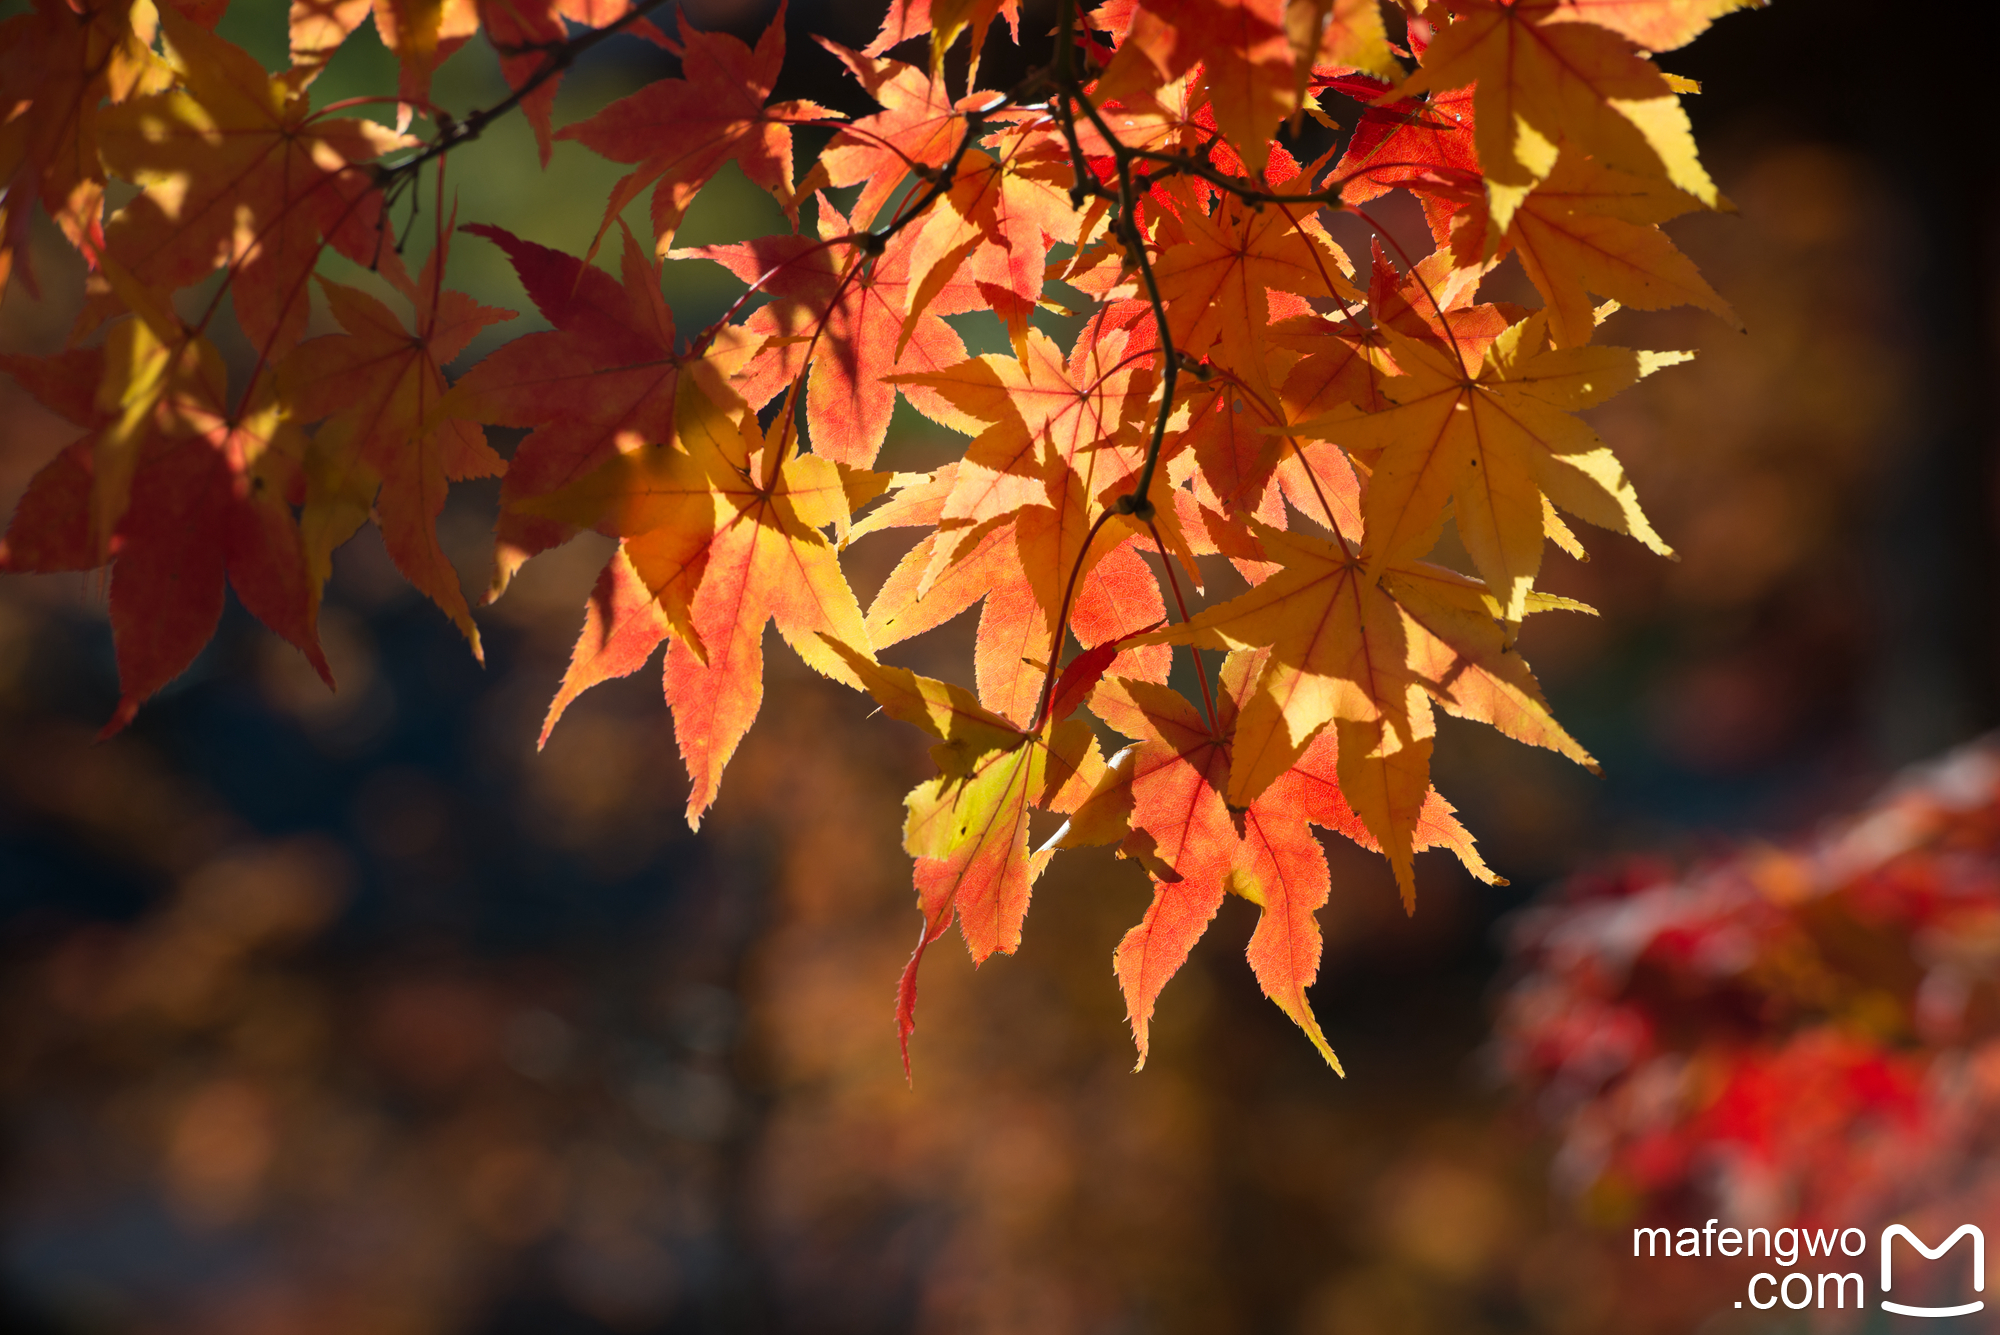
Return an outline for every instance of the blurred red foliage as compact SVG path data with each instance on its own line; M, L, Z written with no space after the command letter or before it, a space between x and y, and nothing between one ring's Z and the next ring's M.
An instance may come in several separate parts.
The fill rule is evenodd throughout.
M1911 1212L2000 1224L2000 1139L2000 786L2000 741L1987 740L1906 772L1871 804L1794 847L1748 847L1680 876L1643 862L1572 880L1563 898L1521 917L1510 945L1524 973L1508 995L1500 1024L1499 1059L1562 1136L1557 1173L1604 1220L1720 1213L1728 1222L1875 1225Z

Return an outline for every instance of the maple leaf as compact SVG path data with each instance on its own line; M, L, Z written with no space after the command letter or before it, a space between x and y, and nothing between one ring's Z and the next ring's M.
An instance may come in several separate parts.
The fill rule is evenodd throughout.
M479 19L486 36L499 55L500 72L511 88L518 90L543 73L555 51L567 37L565 21L589 28L603 28L624 19L633 7L627 0L477 0ZM555 74L544 79L523 97L522 109L534 132L541 164L547 167L552 149L552 119L555 101L563 77L559 66ZM642 18L624 23L624 30L669 50L679 50L653 23Z
M929 586L922 598L916 592L933 562L938 537L929 534L899 562L869 608L867 625L878 648L935 628L984 600L977 632L974 666L979 697L992 709L1010 718L1029 719L1040 698L1043 667L1060 587L1052 590L1045 608L1039 589L1063 577L1052 512L1029 509L987 527ZM1161 603L1154 579L1130 545L1101 544L1101 552L1082 566L1068 628L1086 648L1111 640L1158 619ZM1166 660L1164 655L1150 659L1150 671L1164 677Z
M1135 9L1129 30L1096 90L1100 98L1130 100L1202 66L1207 94L1221 133L1240 150L1250 171L1261 178L1269 160L1271 133L1299 104L1303 82L1297 52L1317 49L1322 9L1310 2L1288 7L1284 0L1165 0ZM1386 44L1379 57L1387 65ZM1342 13L1359 9L1347 4Z
M833 635L821 636L887 713L940 739L930 751L941 772L906 798L905 845L916 859L914 879L924 926L899 984L896 1018L906 1075L910 1068L908 1041L914 1026L917 975L925 952L957 919L974 963L1017 949L1032 887L1052 853L1047 850L1031 855L1026 844L1030 809L1072 811L1102 775L1103 764L1094 736L1083 721L1070 719L1030 732L986 709L961 687L881 664Z
M1662 181L1611 170L1572 152L1563 154L1553 172L1531 192L1514 215L1505 238L1547 303L1549 331L1557 348L1588 343L1596 324L1592 293L1630 308L1652 310L1682 304L1697 305L1742 328L1731 308L1657 226L1699 206L1695 200ZM1461 258L1478 247L1473 238L1486 230L1480 220L1468 219L1452 238Z
M765 105L785 56L785 6L782 2L754 50L728 34L696 30L682 13L683 78L659 80L609 106L587 120L563 128L556 137L575 140L610 160L638 165L614 187L591 248L592 255L625 207L651 188L651 216L658 254L666 254L687 208L702 186L728 161L736 161L751 182L770 192L789 213L795 213L791 124L821 120L835 114L806 100Z
M1762 7L1768 0L1562 0L1550 10L1543 22L1587 22L1619 32L1645 51L1659 52L1677 49L1705 31L1716 18L1741 9Z
M990 308L1000 315L1017 341L1026 333L1028 315L1041 301L1049 243L1075 243L1080 222L1067 197L1068 171L1036 160L1023 151L1033 141L1018 131L1000 146L1000 156L969 155L919 230L909 261L908 313L914 315L928 308L964 265ZM914 325L904 331L903 340L911 338Z
M1244 175L1243 164L1217 129L1212 107L1207 103L1197 69L1154 88L1142 90L1127 89L1119 98L1108 98L1102 81L1092 93L1109 139L1093 119L1079 120L1074 127L1089 165L1101 181L1110 182L1117 176L1114 144L1133 150L1208 153L1219 170ZM1048 156L1055 160L1067 160L1068 144L1060 139L1048 146ZM1207 188L1208 181L1192 182L1197 191Z
M1672 83L1623 35L1589 21L1565 0L1451 0L1452 20L1437 31L1419 70L1397 88L1398 97L1475 85L1476 141L1496 227L1505 228L1528 191L1554 169L1560 145L1567 140L1608 167L1643 175L1661 175L1703 204L1714 207L1721 198L1697 157L1689 124Z
M1042 677L1060 586L1050 589L1044 605L1042 589L1062 579L1076 552L1058 549L1054 514L1033 508L991 526L918 597L916 590L933 561L937 537L928 535L895 567L867 612L871 636L881 648L936 627L984 600L977 632L974 664L979 696L991 708L1009 718L1029 719L1040 701ZM1067 629L1087 648L1118 637L1158 619L1162 606L1153 576L1128 542L1102 542L1095 557L1084 561ZM1166 657L1148 657L1149 673L1165 676Z
M1338 724L1342 788L1392 862L1406 895L1415 894L1410 872L1412 834L1427 792L1433 699L1454 714L1486 721L1522 741L1556 750L1588 766L1591 758L1551 718L1532 677L1497 625L1500 603L1478 582L1402 557L1377 568L1347 545L1272 529L1252 519L1246 522L1278 570L1245 594L1203 610L1183 625L1137 637L1137 641L1233 650L1268 649L1234 726L1234 755L1225 792L1231 805L1245 807L1295 766L1323 727ZM1532 610L1571 604L1537 599Z
M1160 992L1188 957L1230 891L1256 903L1262 911L1247 954L1263 991L1299 1024L1336 1072L1341 1069L1304 995L1317 973L1321 941L1314 914L1327 901L1329 882L1324 853L1306 825L1299 793L1290 778L1235 812L1222 796L1230 769L1236 694L1249 667L1241 655L1226 672L1212 725L1177 693L1159 684L1108 678L1091 697L1092 711L1137 743L1114 759L1050 848L1116 841L1152 873L1153 897L1141 921L1125 934L1113 956L1142 1068L1150 1050L1150 1023Z
M1373 472L1363 506L1372 554L1369 568L1378 570L1397 553L1421 544L1450 497L1458 531L1481 574L1499 595L1504 620L1519 621L1540 563L1545 524L1542 497L1596 525L1632 535L1657 552L1670 554L1644 515L1617 459L1594 431L1572 415L1666 365L1686 360L1691 355L1596 347L1548 349L1545 312L1537 312L1494 339L1475 371L1462 368L1449 354L1385 328L1400 374L1383 380L1383 391L1397 406L1371 415L1344 409L1293 428L1299 433L1333 440L1371 462Z
M789 427L779 425L768 438L747 406L719 404L692 381L676 403L676 447L655 443L633 454L619 454L542 503L544 510L575 522L592 523L624 539L623 554L664 611L663 589L685 609L653 624L686 626L689 633L674 636L665 660L665 690L691 783L686 816L694 828L713 801L724 769L762 704L764 626L771 621L808 666L847 685L861 685L844 658L826 646L822 633L851 646L869 643L860 607L821 528L847 519L854 502L840 467L824 457L788 451Z
M1140 417L1154 378L1122 357L1127 340L1121 331L1078 342L1074 364L1046 334L1030 329L1018 357L989 353L933 373L901 375L897 384L931 389L971 421L989 424L967 448L939 516L942 538L928 576L932 579L954 557L959 539L973 534L981 523L1032 505L1067 511L1072 489L1090 502L1134 472L1138 452L1126 424Z
M1080 341L1071 363L1045 335L1030 329L1021 360L1000 355L978 358L938 375L912 378L940 393L966 416L994 424L970 445L938 507L939 532L911 551L878 593L868 617L882 646L936 625L984 598L974 664L980 695L990 708L1019 721L1030 718L1041 694L1041 669L1073 580L1076 590L1069 625L1086 648L1159 620L1165 612L1156 579L1129 544L1139 530L1106 524L1085 551L1093 526L1142 465L1143 448L1120 424L1134 397L1142 399L1149 385L1123 361L1120 336ZM1164 671L1164 657L1150 660L1148 671Z
M1266 337L1270 346L1300 354L1284 373L1278 395L1287 420L1295 421L1322 415L1345 403L1369 411L1388 406L1379 389L1379 338L1354 320L1330 320L1314 315L1291 317L1272 325Z
M1324 851L1302 816L1289 776L1244 810L1241 849L1230 889L1262 910L1245 954L1264 993L1300 1027L1338 1076L1346 1074L1311 1009L1306 990L1316 980L1323 944L1316 916L1330 896L1330 878Z
M374 18L384 47L396 55L400 64L399 95L414 101L426 99L434 70L479 31L479 7L474 0L374 0Z
M280 77L301 90L316 78L347 38L372 14L381 42L399 61L399 95L408 103L425 101L435 69L483 28L499 57L502 76L516 90L542 72L550 53L565 40L564 20L595 28L617 21L630 11L628 0L291 0L289 19L290 70ZM542 162L546 167L550 146L550 117L561 74L559 70L522 99L521 107L535 133ZM627 30L664 46L673 46L656 27L642 19L626 24Z
M1304 535L1280 532L1251 520L1245 522L1280 569L1248 592L1204 610L1184 624L1140 637L1140 641L1228 649L1270 648L1271 652L1235 726L1235 755L1226 792L1230 804L1245 807L1291 767L1316 731L1338 717L1365 724L1387 724L1379 743L1387 752L1428 738L1433 726L1420 683L1411 667L1402 611L1350 549Z
M1071 821L1052 842L1061 847L1120 840L1144 855L1144 865L1155 870L1153 897L1141 921L1126 933L1113 955L1141 1067L1149 1054L1151 1020L1160 991L1182 966L1220 907L1239 845L1236 829L1220 791L1229 767L1229 745L1177 693L1151 684L1111 679L1096 691L1091 708L1139 744L1118 755Z
M1352 266L1301 206L1295 213L1275 204L1256 210L1234 197L1226 197L1213 217L1200 208L1179 180L1167 187L1181 202L1178 220L1161 219L1161 255L1154 261L1155 278L1168 310L1168 321L1175 348L1191 358L1208 357L1254 382L1263 378L1264 336L1271 292L1361 300L1361 293L1347 280Z
M281 76L291 88L301 91L316 79L351 34L371 13L374 0L291 0L288 16L288 43L291 68Z
M1401 274L1378 242L1373 244L1373 263L1369 293L1370 312L1378 329L1386 328L1431 347L1443 357L1469 367L1477 364L1497 337L1530 314L1525 308L1503 303L1477 303L1472 301L1481 280L1499 260L1457 262L1450 249L1438 249ZM1386 335L1378 335L1372 342L1385 352L1379 360L1385 370L1395 370Z
M34 11L0 22L0 294L6 290L19 255L24 261L31 207L38 199L75 247L88 251L101 248L101 215L105 178L97 130L107 98L114 104L164 88L172 79L171 69L151 52L155 31L151 7L124 0L69 4L60 0L35 0ZM23 264L20 273L31 293L39 292L32 272Z
M1316 66L1391 76L1401 73L1388 44L1380 6L1367 0L1287 0L1284 21L1296 67L1294 102L1302 102Z
M130 723L142 703L184 671L213 636L229 585L252 614L300 649L330 686L332 678L316 638L317 586L310 583L299 528L288 500L296 485L304 438L266 394L239 418L228 413L223 358L203 340L172 361L159 394L150 400L129 446L132 502L119 513L109 545L94 535L94 505L102 434L117 427L125 406L105 392L118 384L116 353L105 348L78 349L49 358L4 357L0 364L42 404L87 431L33 477L0 546L0 569L48 573L95 568L112 559L109 600L121 698L102 735L109 736Z
M913 377L941 371L965 359L961 335L940 317L980 308L984 303L972 284L950 284L922 311L906 316L913 238L902 232L872 261L856 247L830 244L849 231L847 220L822 195L818 209L819 241L797 236L774 236L743 243L674 250L671 257L714 260L773 298L743 323L743 334L764 340L750 364L737 374L736 387L754 406L766 403L806 371L806 418L814 452L855 467L871 466L887 435L898 390L926 416L960 430L973 426L938 393Z
M1283 438L1266 430L1267 420L1251 406L1250 396L1235 384L1222 380L1191 395L1191 421L1182 444L1191 454L1196 465L1194 497L1201 505L1212 508L1229 521L1253 514L1274 527L1285 527L1281 489L1271 486L1287 445Z
M977 83L982 54L992 22L1003 13L1007 15L1014 37L1018 43L1019 0L910 0L911 6L922 5L928 8L930 15L932 73L942 75L945 56L961 33L970 32L971 36L967 79L970 84Z
M1596 761L1554 720L1528 665L1519 655L1501 620L1501 601L1481 582L1428 562L1400 561L1385 568L1380 579L1383 592L1394 599L1403 616L1407 666L1434 701L1452 715L1484 722L1518 741L1558 752L1595 773ZM1593 614L1593 609L1571 600L1538 592L1528 596L1528 614L1558 610Z
M1313 824L1341 833L1365 849L1380 853L1386 850L1374 830L1383 822L1380 814L1373 823L1356 812L1341 784L1339 757L1341 728L1326 728L1317 735L1287 776L1295 781L1296 798ZM1408 827L1411 852L1441 847L1451 850L1470 874L1486 884L1503 885L1507 883L1493 873L1475 849L1473 839L1457 818L1453 807L1431 786L1424 791ZM1414 912L1414 899L1406 886L1405 910Z
M690 615L691 582L677 602L672 584L661 590L649 585L628 551L637 550L648 565L656 564L661 544L644 538L622 540L601 572L585 607L585 623L574 648L565 677L547 712L538 745L545 745L557 721L580 693L603 681L628 675L645 665L656 648L676 630L698 646L700 640ZM870 484L849 473L842 473L850 508L872 499ZM687 569L696 580L700 572L692 560ZM838 507L833 512L837 526L842 515Z
M326 419L314 436L308 459L306 522L313 539L311 558L323 580L332 548L345 540L373 511L389 554L410 582L446 612L479 655L480 641L455 570L438 543L436 526L451 481L500 475L507 467L486 443L482 427L438 412L447 387L443 367L457 357L481 329L515 316L442 286L448 229L405 294L416 310L408 325L377 298L350 286L319 280L343 332L302 342L279 369L300 421Z
M674 320L661 292L659 266L624 229L620 280L584 260L519 238L501 228L482 224L465 229L502 247L536 306L554 328L514 339L474 366L453 387L441 413L494 425L535 428L515 452L502 485L494 577L487 600L499 597L522 562L573 537L577 527L530 507L602 466L621 450L649 442L666 445L675 441L674 414L681 384L689 373L722 375L731 363L730 356L684 357L677 352Z
M271 360L285 353L304 332L309 306L309 279L325 241L352 260L371 267L389 250L378 229L380 195L372 175L354 166L415 141L367 120L313 115L307 100L237 47L167 9L161 26L183 89L127 99L98 116L103 160L113 172L145 187L106 227L105 248L141 285L163 290L185 286L227 263L237 319L254 345Z
M673 628L653 589L648 587L620 542L601 572L585 605L585 619L561 685L547 710L537 747L545 746L557 722L573 701L592 686L639 671L671 633Z
M99 562L108 554L110 538L130 503L132 477L162 404L178 382L203 378L206 363L215 355L211 344L188 330L156 293L139 285L114 259L100 255L99 272L131 309L134 317L116 322L105 336L103 371L96 398L106 418L92 435L90 445L92 472L89 523L90 542Z
M797 190L801 196L822 188L864 186L849 212L859 226L876 223L880 210L910 173L945 165L952 157L967 131L964 117L953 103L942 79L899 61L876 59L821 37L820 44L839 59L883 110L839 128Z
M1358 206L1399 187L1440 180L1477 188L1480 170L1474 132L1474 91L1470 88L1436 92L1425 98L1404 98L1365 106L1346 147L1333 169L1331 180L1339 184L1343 201ZM1392 86L1385 81L1351 76L1326 78L1324 85L1366 100L1387 93Z
M960 34L969 30L972 34L967 83L976 85L982 51L993 19L1004 16L1014 40L1019 43L1019 0L950 0L934 14L933 0L892 0L877 35L864 50L864 54L878 57L905 41L921 37L930 37L933 63L938 62Z

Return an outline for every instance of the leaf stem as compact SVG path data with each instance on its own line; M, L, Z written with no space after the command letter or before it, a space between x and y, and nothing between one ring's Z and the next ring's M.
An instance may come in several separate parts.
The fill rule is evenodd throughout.
M1173 566L1172 558L1166 550L1153 521L1148 519L1146 526L1168 580L1182 624L1186 624L1190 618ZM1213 697L1199 648L1191 644L1188 647L1193 660L1203 699L1204 709L1212 735L1218 731Z
M1162 357L1162 398L1144 463L1133 490L1117 500L1115 511L1149 521L1154 513L1148 494L1159 460L1177 386L1179 358L1173 346L1164 303L1137 215L1137 197L1131 167L1136 152L1120 141L1081 87L1059 53L1058 112L1074 154L1081 152L1069 103L1072 98L1083 110L1097 132L1112 149L1119 193L1111 225L1141 275L1153 314ZM1079 190L1089 170L1086 160L1079 156L1072 164ZM1073 15L1074 0L1063 0L1064 15ZM1101 193L1103 188L1093 182L1094 192Z
M1236 373L1226 368L1217 368L1217 373L1230 384L1273 425L1281 429L1283 437L1298 459L1326 518L1327 526L1348 556L1352 558L1355 554L1352 544L1342 531L1309 458L1282 414L1274 409Z
M1038 721L1045 718L1056 678L1060 651L1067 626L1068 614L1083 566L1099 532L1115 512L1108 509L1101 513L1089 530L1069 573L1055 625L1054 636L1046 665L1039 700L1033 716Z
M1464 353L1437 297L1399 242L1365 210L1355 205L1342 204L1340 210L1362 219L1382 240L1386 242L1404 264L1406 272L1428 299L1438 317L1438 322L1462 368L1464 367Z
M664 7L671 0L642 0L609 24L583 32L548 49L543 65L507 97L489 107L476 110L462 120L441 119L437 137L413 156L381 170L379 180L386 188L394 179L414 173L429 161L479 137L487 127L521 105L533 93L575 63L586 52L635 23L654 10Z

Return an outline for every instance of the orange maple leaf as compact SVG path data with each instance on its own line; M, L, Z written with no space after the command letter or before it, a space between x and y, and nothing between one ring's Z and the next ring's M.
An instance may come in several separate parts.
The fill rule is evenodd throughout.
M507 465L487 444L481 426L438 413L447 387L443 370L483 327L514 318L514 312L488 307L441 285L449 231L434 248L415 284L404 291L416 310L408 325L377 298L355 288L320 279L342 333L302 342L279 369L300 421L326 420L314 436L308 459L306 521L315 568L323 580L332 548L345 540L373 512L391 558L412 584L445 611L480 655L480 642L455 569L440 547L435 527L452 481L502 474Z
M1203 610L1184 625L1138 637L1138 642L1269 652L1242 694L1227 792L1233 805L1245 806L1297 765L1323 727L1337 725L1340 786L1390 860L1406 897L1413 899L1413 838L1428 788L1433 699L1449 712L1490 723L1520 740L1556 750L1588 766L1591 757L1553 721L1526 666L1499 629L1500 601L1476 581L1402 556L1378 568L1351 547L1266 527L1252 519L1248 525L1279 569L1243 595ZM1561 600L1535 598L1528 610L1578 606Z
M431 78L436 68L479 32L481 6L474 0L375 0L375 22L384 46L397 55L401 66L399 92L410 99L427 98Z
M1306 823L1298 782L1291 776L1236 809L1223 799L1237 717L1235 700L1254 671L1250 655L1237 655L1226 670L1211 723L1178 693L1160 685L1118 678L1104 680L1090 700L1091 710L1137 744L1116 756L1050 848L1114 842L1149 869L1154 895L1142 920L1125 934L1113 956L1138 1052L1137 1068L1144 1065L1150 1048L1150 1023L1159 995L1206 931L1227 893L1237 893L1263 910L1246 952L1263 991L1303 1029L1335 1071L1341 1069L1305 997L1320 962L1320 936L1315 916L1330 891L1325 855Z
M164 291L190 284L227 263L237 319L258 350L274 361L303 335L309 308L309 281L324 241L360 264L398 266L379 228L380 194L372 174L354 165L415 142L369 120L314 116L307 100L239 48L169 10L162 12L163 31L183 88L129 99L99 114L103 160L113 172L145 187L106 227L105 248L140 284Z
M1340 730L1332 728L1321 730L1289 775L1296 780L1295 795L1313 824L1339 832L1370 852L1384 852L1368 821L1358 814L1341 787L1338 753ZM1507 883L1495 875L1476 851L1472 837L1457 818L1454 808L1432 786L1425 791L1409 834L1413 851L1442 847L1452 851L1471 875L1488 884L1503 885ZM1406 909L1414 910L1414 899L1406 900Z
M159 91L172 80L172 70L150 51L156 33L151 6L120 0L67 4L62 0L35 0L34 13L12 17L0 25L0 294L4 294L18 258L24 258L32 205L39 200L73 245L90 253L101 248L101 217L105 179L98 134L103 102L121 103L137 95ZM23 265L20 274L32 293L38 291L32 271Z
M1176 349L1191 358L1208 358L1253 382L1263 379L1271 292L1359 301L1362 295L1348 279L1352 265L1311 218L1309 206L1268 205L1259 210L1226 196L1213 215L1206 213L1179 179L1166 189L1178 201L1177 217L1162 217L1155 271Z
M942 79L899 61L873 58L821 37L820 44L847 66L866 93L883 107L882 111L839 128L798 189L801 196L823 187L835 188L861 184L863 188L850 211L857 225L875 225L879 211L911 173L947 163L966 134L966 120L952 101Z
M972 31L968 82L976 84L981 55L993 20L1004 16L1015 41L1019 40L1020 0L948 0L934 9L934 0L892 0L876 37L864 50L865 55L880 56L905 41L921 37L930 38L933 64L940 60L962 32Z
M916 858L914 880L924 926L899 984L896 1017L906 1075L910 1069L908 1039L914 1028L917 977L925 950L957 920L975 965L1018 947L1032 887L1052 851L1028 852L1028 815L1034 809L1070 813L1102 778L1104 766L1095 737L1081 720L1050 722L1031 732L984 708L963 688L877 662L831 634L821 636L889 715L919 727L940 740L930 751L941 773L912 791L906 800L905 848Z
M806 372L806 420L814 452L855 467L871 466L887 436L898 391L926 416L960 430L974 426L919 376L941 372L965 359L963 339L941 316L978 309L985 303L971 283L949 283L922 312L907 315L913 235L902 231L874 258L836 240L849 234L848 222L822 195L818 202L818 240L782 235L741 243L674 250L671 257L711 259L773 298L743 322L743 334L763 340L749 365L736 374L735 386L752 405L762 406Z
M1287 30L1284 0L1165 0L1135 8L1130 27L1095 92L1100 98L1130 101L1201 66L1216 121L1225 138L1241 149L1251 173L1261 176L1267 166L1271 134L1299 104L1297 65L1292 37Z
M1622 34L1644 51L1659 52L1677 49L1699 35L1717 18L1734 11L1762 6L1768 0L1560 0L1544 21L1549 22L1579 21L1595 24Z
M619 454L543 503L543 511L598 526L625 539L624 554L648 591L674 587L684 603L687 633L673 636L665 662L665 691L691 781L686 817L694 828L714 800L724 769L762 704L764 627L771 621L808 666L849 686L861 685L850 665L820 637L825 634L853 647L869 644L861 611L822 527L846 521L854 505L849 479L831 459L790 451L789 424L777 426L768 438L747 405L720 405L698 383L690 382L678 397L675 447L656 443L633 454ZM682 624L663 615L659 627Z
M925 311L963 268L1018 343L1027 331L1028 316L1041 301L1049 244L1076 242L1080 221L1067 196L1068 169L1036 160L1027 150L1032 140L1017 126L1003 136L995 156L967 154L948 189L919 227L910 262L909 314ZM905 341L914 330L906 327Z
M1150 377L1127 364L1122 335L1080 340L1072 365L1039 330L1029 330L1020 360L1002 355L973 359L940 375L911 378L938 392L968 417L994 424L971 444L938 510L939 531L910 552L878 593L869 615L871 628L885 645L936 625L984 597L975 661L980 696L990 708L1017 721L1030 719L1041 694L1041 666L1058 629L1067 588L1076 585L1069 625L1086 648L1156 622L1165 614L1157 581L1130 543L1139 531L1124 521L1105 524L1086 554L1091 529L1142 466L1141 438L1120 424L1150 389ZM1149 671L1164 671L1166 661L1141 655ZM1176 518L1162 509L1161 526L1176 533Z

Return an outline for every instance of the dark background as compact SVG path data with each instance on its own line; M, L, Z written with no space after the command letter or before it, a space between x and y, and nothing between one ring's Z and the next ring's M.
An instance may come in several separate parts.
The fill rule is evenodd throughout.
M1909 9L1796 0L1731 18L1661 64L1704 83L1689 107L1709 165L1741 212L1677 223L1674 235L1746 319L1748 336L1692 312L1618 316L1606 337L1703 353L1601 410L1678 565L1593 533L1587 566L1557 558L1548 583L1604 611L1525 637L1559 716L1605 764L1602 781L1468 727L1440 737L1438 779L1511 887L1479 888L1432 854L1408 920L1378 859L1337 848L1327 961L1313 1001L1350 1074L1335 1081L1242 967L1250 910L1233 903L1163 1002L1151 1066L1134 1077L1108 952L1145 901L1138 873L1095 852L1068 855L1040 886L1024 952L974 973L950 942L928 961L915 1091L903 1088L889 1021L890 990L913 933L899 795L928 771L917 738L771 648L767 705L698 838L679 819L685 785L651 669L585 696L538 757L532 747L603 545L543 557L483 620L485 669L365 534L339 556L325 620L338 697L235 607L203 658L113 743L89 741L117 697L100 581L0 577L1 1327L33 1331L1499 1331L1694 1330L1688 1296L1654 1294L1550 1180L1531 1112L1494 1085L1481 1058L1500 956L1495 924L1554 880L1617 857L1703 858L1737 837L1783 839L1860 800L1896 768L2000 723L1995 607L1995 229L1985 6ZM573 246L593 224L509 142L455 169L470 217L542 209L545 242ZM789 10L786 95L867 111L808 33L864 44L874 11L805 3ZM559 124L674 66L649 47L614 42L571 76ZM10 387L0 399L0 481L9 500L63 435ZM68 317L12 292L0 314L6 351L51 351ZM448 548L476 573L496 490L468 485L445 516ZM682 244L769 228L726 180ZM445 68L438 100L463 109L491 98L491 53L475 46ZM686 262L667 281L684 329L720 309L715 275ZM503 266L465 246L457 281L482 298L529 310ZM903 659L950 676L968 639L954 627ZM707 7L697 21L754 35L763 9ZM882 578L897 552L860 545L856 583ZM987 82L1009 82L1011 52L995 38ZM938 449L913 420L901 459ZM357 80L383 65L347 52Z

